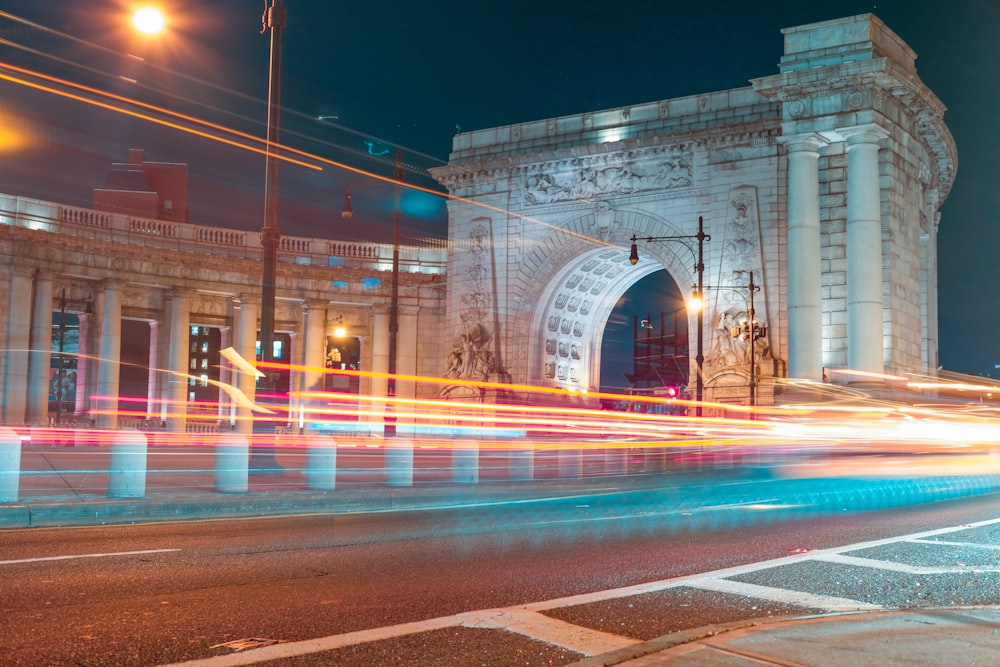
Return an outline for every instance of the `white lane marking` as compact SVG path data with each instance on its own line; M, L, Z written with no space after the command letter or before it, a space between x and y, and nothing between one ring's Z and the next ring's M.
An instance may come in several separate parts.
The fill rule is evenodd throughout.
M993 550L1000 550L1000 545L990 544L986 544L971 542L962 542L938 540L920 539L905 540L905 541L920 544L924 544L948 546L954 546L966 548Z
M839 554L826 554L814 557L815 560L867 568L921 575L965 573L993 573L1000 572L1000 567L966 566L960 565L941 567L915 566L897 562L848 556Z
M785 604L816 608L831 612L863 610L883 610L882 606L839 597L820 595L799 591L768 587L725 579L707 578L698 581L693 585L700 589L710 590L777 602Z
M89 558L98 558L148 554L174 552L182 551L175 548L173 549L163 549L143 550L123 552L115 552L69 555L43 557L9 560L4 560L0 561L0 565L4 565L50 561L67 560Z
M719 579L816 559L826 554L836 554L920 539L1000 523L999 518L979 522L931 530L892 538L888 538L792 555L745 565L619 588L593 592L500 609L465 612L456 615L330 636L318 639L278 644L232 654L163 665L160 667L240 667L266 661L311 654L357 644L477 622L486 614L520 610L539 611L609 600L684 586L698 587L703 581L707 586ZM870 603L822 596L813 597L850 605L852 609L866 609ZM731 582L734 590L751 591L753 585ZM755 587L765 599L779 589ZM819 608L824 605L810 605Z
M639 640L576 625L535 612L522 609L507 608L483 613L481 618L474 621L465 621L462 626L491 629L502 629L565 648L587 656L598 655L637 644Z

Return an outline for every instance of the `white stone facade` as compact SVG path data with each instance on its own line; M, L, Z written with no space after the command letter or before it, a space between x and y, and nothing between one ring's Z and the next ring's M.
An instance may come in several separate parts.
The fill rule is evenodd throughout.
M954 143L943 121L944 105L918 80L914 53L876 17L868 14L783 30L786 50L777 74L753 80L749 87L460 134L455 137L449 165L432 173L451 192L446 330L458 354L465 345L461 378L493 373L517 383L594 392L599 386L601 340L608 317L620 296L642 276L665 267L688 297L697 278L692 242L639 243L640 262L629 263L631 237L694 236L700 215L712 240L705 244L705 399L747 400L749 344L732 338L727 325L746 315L749 273L761 287L755 302L755 318L768 326L767 339L757 342L759 376L822 380L823 369L852 369L869 373L900 370L933 372L937 367L936 240L939 208L953 183L957 162ZM769 401L771 384L763 382L761 402ZM473 372L467 359L472 355L483 359ZM689 316L693 342L696 317Z

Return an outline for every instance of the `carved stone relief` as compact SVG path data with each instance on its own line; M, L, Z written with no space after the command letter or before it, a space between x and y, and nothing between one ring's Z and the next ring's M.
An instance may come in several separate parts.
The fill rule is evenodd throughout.
M527 205L538 205L556 202L584 199L607 194L632 194L649 190L687 187L692 185L692 152L678 150L658 157L656 160L640 160L624 158L621 162L607 166L595 166L579 162L572 171L548 171L541 167L526 177L524 187L524 200Z

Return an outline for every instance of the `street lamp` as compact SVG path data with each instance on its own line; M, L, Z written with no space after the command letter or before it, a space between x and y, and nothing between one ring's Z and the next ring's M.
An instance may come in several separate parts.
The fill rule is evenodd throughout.
M393 244L391 290L388 330L389 336L388 345L387 384L386 388L387 408L390 412L384 419L383 437L390 438L396 436L396 418L390 413L393 408L392 401L396 395L397 349L398 342L399 278L402 182L404 177L402 151L397 149L395 159L394 181L395 185L395 203L392 216L393 226ZM345 194L341 215L345 220L349 220L353 215L352 197L349 188Z
M633 265L637 264L639 259L636 242L641 240L648 242L673 241L681 241L688 249L693 251L687 240L697 240L697 260L694 268L697 274L697 284L696 291L689 305L697 308L696 323L697 336L696 345L696 416L701 417L704 384L703 377L703 311L704 243L711 240L711 236L704 232L703 217L699 215L698 222L698 233L694 235L683 235L648 237L637 237L633 235L629 261Z
M749 406L753 408L756 404L756 370L755 347L756 342L766 336L766 326L760 324L755 320L754 293L761 288L754 283L753 271L749 275L749 283L748 287L749 293L748 318L730 330L733 337L749 342L750 351L749 360L750 367L749 380Z
M132 16L132 21L135 28L144 34L151 35L157 34L163 31L165 27L165 18L162 12L157 8L153 6L143 6L136 9Z
M275 293L277 263L277 255L280 239L278 219L278 160L276 155L280 134L281 64L283 33L287 20L283 0L271 0L271 7L266 7L262 19L262 34L270 30L270 52L264 198L264 224L261 231L262 263L260 330L261 361L265 366L265 375L258 381L258 389L273 395L276 387L274 370L266 366L274 361ZM259 469L277 467L272 444L265 450L256 446L252 448L251 468ZM273 423L255 421L254 431L266 433L273 431Z

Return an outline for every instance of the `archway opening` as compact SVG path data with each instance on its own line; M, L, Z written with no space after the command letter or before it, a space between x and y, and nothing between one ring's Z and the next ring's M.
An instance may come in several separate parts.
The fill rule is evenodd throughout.
M601 348L601 392L627 394L638 389L651 389L655 387L674 387L682 392L689 376L688 315L683 295L676 282L666 270L661 269L645 276L628 288L617 301L604 329Z

